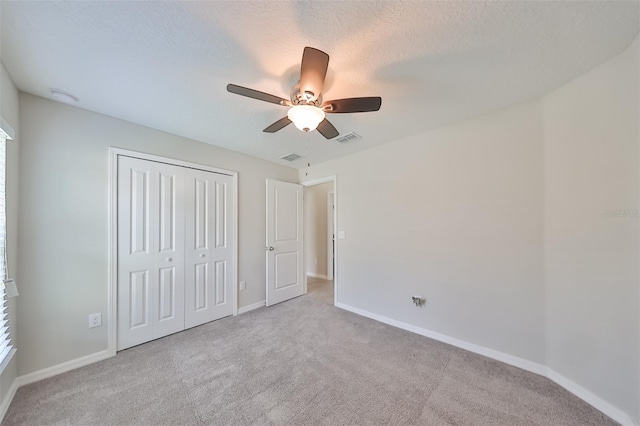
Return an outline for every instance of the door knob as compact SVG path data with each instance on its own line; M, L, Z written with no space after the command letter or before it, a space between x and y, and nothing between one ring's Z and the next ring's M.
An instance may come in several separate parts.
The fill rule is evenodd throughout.
M271 246L267 249L270 251L273 251L274 249L275 248Z
M172 260L172 258L168 257L170 258L166 258L167 263L168 262L171 262Z
M200 255L201 258L204 258L205 256L204 252L203 254L202 252Z

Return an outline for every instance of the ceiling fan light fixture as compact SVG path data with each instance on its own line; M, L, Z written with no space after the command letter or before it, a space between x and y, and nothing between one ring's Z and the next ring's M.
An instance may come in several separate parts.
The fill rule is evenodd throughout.
M254 99L290 108L286 117L281 118L264 129L264 133L274 133L293 123L299 129L305 132L316 130L327 140L332 139L339 136L339 132L325 117L325 113L354 113L378 111L381 105L381 97L364 97L337 99L324 102L322 93L329 62L329 55L317 49L310 47L304 47L302 58L299 83L293 87L290 100L256 90L232 84L227 85L228 92Z
M316 129L320 122L322 122L325 118L325 112L320 108L309 105L296 105L289 109L287 116L297 128L303 131L308 132Z

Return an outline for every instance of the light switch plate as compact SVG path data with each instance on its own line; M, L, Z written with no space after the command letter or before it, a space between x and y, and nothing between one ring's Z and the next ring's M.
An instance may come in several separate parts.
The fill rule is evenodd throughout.
M346 236L345 231L338 231L338 239L345 239Z
M241 291L247 290L246 289L246 281L240 281L240 286L239 284L240 290Z

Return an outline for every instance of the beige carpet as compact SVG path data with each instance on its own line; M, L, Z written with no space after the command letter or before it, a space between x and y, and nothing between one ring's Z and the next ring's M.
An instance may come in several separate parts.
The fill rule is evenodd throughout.
M4 420L4 425L97 424L123 425L200 424L236 425L253 424L299 425L450 424L485 425L607 425L615 423L576 397L544 378L478 355L352 314L332 306L332 287L319 279L309 284L309 294L290 301L205 325L121 352L116 357L49 379L20 388Z

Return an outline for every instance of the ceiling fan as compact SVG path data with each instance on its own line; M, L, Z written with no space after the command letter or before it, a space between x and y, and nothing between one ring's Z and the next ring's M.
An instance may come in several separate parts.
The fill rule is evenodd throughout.
M326 139L331 139L339 135L338 131L325 117L325 113L351 113L377 111L381 106L381 97L370 97L348 98L322 102L322 91L329 61L329 55L317 49L310 47L305 47L302 59L299 84L293 87L290 100L248 88L232 84L227 84L227 90L232 93L291 108L286 116L267 127L263 131L269 133L275 133L293 122L298 129L307 132L317 129Z

